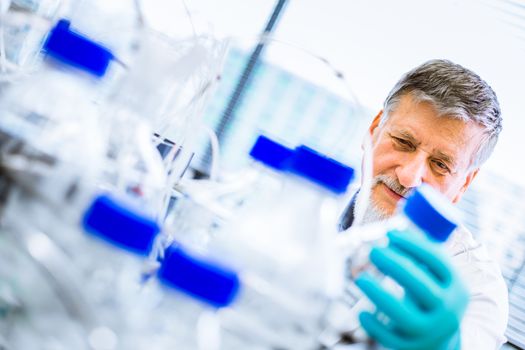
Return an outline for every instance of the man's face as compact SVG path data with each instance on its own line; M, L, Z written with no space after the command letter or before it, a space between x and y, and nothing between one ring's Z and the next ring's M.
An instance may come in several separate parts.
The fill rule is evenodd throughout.
M371 206L383 216L390 216L395 212L398 202L412 189L423 183L429 184L455 203L459 200L478 171L470 169L471 161L481 141L482 135L482 127L476 124L438 115L432 105L426 102L415 103L409 94L401 98L384 125L379 126L380 113L374 120L369 130L372 138L373 166L373 185L371 191Z

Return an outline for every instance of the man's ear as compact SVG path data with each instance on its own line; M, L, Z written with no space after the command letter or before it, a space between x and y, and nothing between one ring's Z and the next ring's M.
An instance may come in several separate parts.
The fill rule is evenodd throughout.
M479 168L470 172L467 176L464 183L457 194L456 195L451 202L455 204L459 202L463 195L470 185L473 180L479 172Z
M379 112L374 118L368 130L369 134L370 135L365 135L365 138L368 137L372 137L373 135L374 130L378 127L383 113L383 110L380 110ZM364 150L364 144L365 140L364 138L363 141L361 145L361 149Z
M373 132L379 125L381 118L383 114L383 110L380 110L378 114L376 115L371 124L369 128L370 137L371 135L372 137Z

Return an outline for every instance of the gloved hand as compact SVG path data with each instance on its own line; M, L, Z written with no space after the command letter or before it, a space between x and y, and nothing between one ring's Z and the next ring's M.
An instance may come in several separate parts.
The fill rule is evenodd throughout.
M362 312L359 316L361 324L369 336L387 348L408 350L421 349L459 349L459 325L469 300L469 295L459 276L438 244L418 235L407 232L392 231L388 233L389 245L383 248L373 248L370 254L370 260L378 269L401 285L406 293L402 300L382 286L378 280L365 273L356 280L356 284L377 307L376 313Z

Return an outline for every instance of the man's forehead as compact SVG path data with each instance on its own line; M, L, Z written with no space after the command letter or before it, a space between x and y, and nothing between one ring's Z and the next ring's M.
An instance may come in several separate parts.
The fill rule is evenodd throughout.
M395 132L397 136L401 136L408 140L412 141L416 146L424 145L428 145L432 146L434 152L438 153L441 155L449 155L453 152L455 148L459 148L462 144L456 145L459 147L454 147L456 143L462 143L452 137L447 137L451 134L443 135L436 131L430 135L422 133L419 129L408 126L392 124L389 128L390 132ZM431 151L428 148L427 151Z

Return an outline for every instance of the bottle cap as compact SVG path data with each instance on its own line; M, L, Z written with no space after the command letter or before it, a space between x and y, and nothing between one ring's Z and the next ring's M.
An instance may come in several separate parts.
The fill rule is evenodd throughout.
M287 166L289 160L294 151L286 147L277 142L272 140L266 136L260 135L257 139L255 143L250 152L250 156L256 160L264 164L277 170L284 170Z
M438 192L428 185L423 184L414 191L407 199L404 204L403 209L404 213L410 220L424 231L429 237L439 242L443 242L447 240L450 235L455 229L459 222L459 214L450 202Z
M70 30L70 22L66 20L61 19L50 32L47 38L43 48L46 54L63 63L80 69L98 77L104 76L111 61L114 57L112 53L106 48L99 44L85 37L80 34Z
M103 194L96 197L85 213L83 219L82 224L85 231L101 238L121 248L140 255L148 255L151 251L155 238L161 229L154 219L144 213L141 209L130 203L107 194Z
M240 285L240 281L236 272L205 259L196 255L192 255L179 246L173 246L167 249L165 258L158 272L159 280L165 284L195 298L215 307L224 307L230 305L233 301L238 293Z
M303 145L296 148L290 162L289 171L307 179L337 194L344 193L354 176L354 169L333 159L321 154L310 148Z

